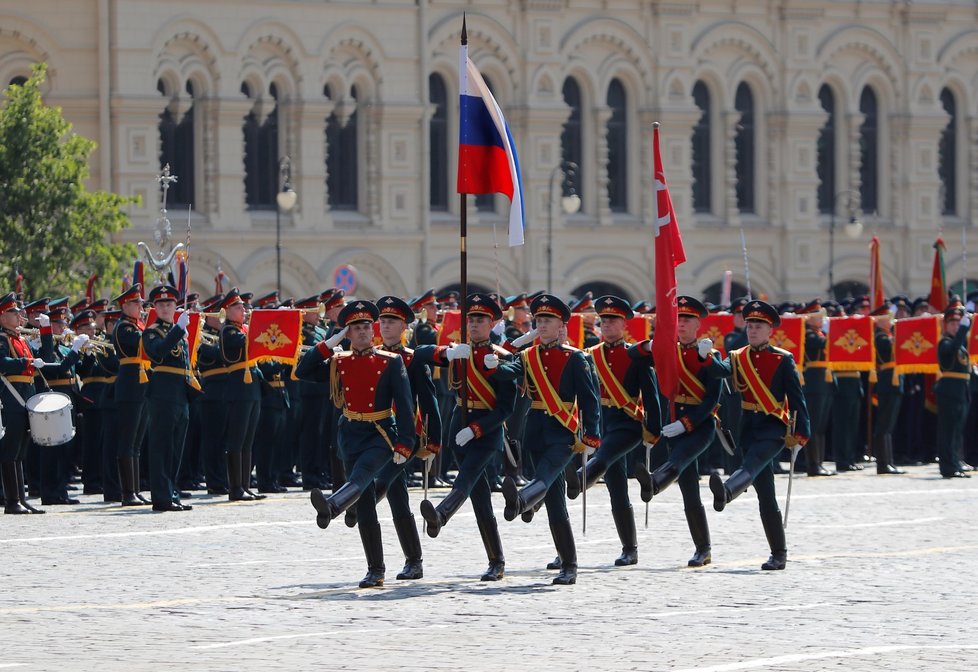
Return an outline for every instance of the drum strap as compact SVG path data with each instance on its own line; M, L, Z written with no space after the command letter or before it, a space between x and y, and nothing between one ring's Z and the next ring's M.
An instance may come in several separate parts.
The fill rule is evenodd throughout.
M14 398L20 405L22 408L26 408L26 403L23 398L13 386L7 378L6 376L0 376L4 384L10 392Z

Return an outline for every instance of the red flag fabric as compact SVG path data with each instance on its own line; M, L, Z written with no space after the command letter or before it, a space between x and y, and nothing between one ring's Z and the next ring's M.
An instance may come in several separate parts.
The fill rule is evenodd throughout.
M804 316L782 315L780 327L775 327L769 342L776 347L790 351L794 357L797 369L800 373L804 371L805 329L806 320Z
M876 366L874 321L871 317L856 315L827 318L830 324L827 357L833 370L842 371L866 371L875 370Z
M724 339L725 335L734 330L734 314L722 312L724 313L712 313L701 319L699 328L696 336L698 340L704 338L710 338L713 342L713 347L719 351L724 357L727 354L724 347Z
M86 292L85 297L88 304L94 303L94 284L98 277L97 273L92 273L88 279L86 287Z
M460 310L448 310L444 313L437 339L437 344L441 346L448 346L454 343L459 343L461 336L461 314Z
M637 315L631 319L626 321L626 328L625 341L631 344L648 339L651 334L651 317L647 315Z
M895 374L912 373L936 373L939 369L937 358L937 346L941 337L943 315L927 315L918 317L896 320L894 324L894 344Z
M874 235L871 240L870 247L870 280L869 285L872 304L873 311L885 302L885 293L883 287L880 258L880 241L878 237Z
M670 399L674 396L678 382L678 350L676 346L678 334L677 286L675 268L686 260L683 244L664 173L660 149L659 127L656 123L653 134L654 184L656 192L656 214L654 248L655 258L656 324L652 348L660 389L663 395Z
M302 342L302 310L252 310L248 330L247 357L250 362L275 361L295 364Z
M930 305L937 311L943 312L947 308L948 296L945 276L944 261L944 255L945 245L942 238L938 237L934 245L935 253L933 265L931 286L929 300Z

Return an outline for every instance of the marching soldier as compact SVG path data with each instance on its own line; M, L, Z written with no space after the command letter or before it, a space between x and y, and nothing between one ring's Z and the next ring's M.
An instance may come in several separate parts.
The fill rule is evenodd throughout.
M110 351L86 345L82 350L82 356L75 368L83 386L80 395L82 412L84 416L83 451L83 475L86 485L86 491L96 486L106 502L121 502L121 493L116 472L114 455L110 460L111 468L102 463L107 458L103 453L104 437L106 433L104 412L107 392L115 380L117 361L111 362L115 355ZM97 324L95 312L89 308L80 312L71 320L70 327L75 333L93 339L96 335Z
M570 309L557 297L544 293L532 302L531 307L540 344L523 351L518 359L500 365L497 375L523 381L523 392L533 398L526 428L526 440L535 466L534 479L520 491L511 477L504 480L503 493L506 500L505 519L512 520L522 513L525 523L532 519L534 507L542 501L546 504L551 531L561 563L561 571L553 580L554 585L576 584L577 572L576 547L566 505L564 470L577 453L593 453L600 445L599 433L600 411L599 395L584 352L560 343L560 331L570 318ZM579 427L583 429L583 438L577 436Z
M229 408L224 399L224 395L228 374L221 355L220 340L221 323L218 314L224 295L220 294L205 300L202 309L204 314L196 362L200 377L203 394L199 400L201 417L201 449L208 495L229 495L225 435Z
M145 327L141 319L142 297L142 285L137 283L112 300L120 306L122 315L112 332L112 339L115 351L119 359L119 368L113 391L118 415L117 430L118 450L117 455L122 493L122 506L139 506L151 503L139 493L139 456L145 434L148 412L145 402L148 378L142 357L142 338Z
M734 455L729 455L725 450L722 455L725 474L731 474L740 466L742 461L742 456L739 439L741 420L743 412L741 406L742 400L738 392L726 384L721 394L721 407L719 413L722 427L727 430L734 439ZM749 302L745 296L732 301L730 311L733 315L733 330L724 335L724 352L728 352L748 345L745 328L746 324L743 318L743 307Z
M2 331L0 338L0 372L3 378L0 388L1 415L6 433L0 441L0 470L4 492L4 514L45 513L27 502L23 465L30 439L26 400L36 393L35 379L45 363L30 347L19 331L25 312L12 291L0 298L0 327Z
M228 407L228 421L226 426L225 439L229 485L229 501L251 501L264 499L266 495L256 494L250 490L252 466L252 446L260 412L262 375L258 367L247 359L247 346L246 305L237 289L232 287L220 304L226 315L219 337L221 359L227 372L223 398Z
M428 366L416 357L414 351L403 346L401 340L409 322L413 321L414 316L408 304L403 299L385 295L376 301L379 311L379 330L383 342L382 349L400 356L406 369L417 419L416 428L421 444L416 453L419 459L428 460L439 452L439 442L442 435L441 422L434 387ZM423 578L422 551L417 526L410 508L405 471L407 461L399 463L392 461L385 466L376 479L377 501L386 496L390 505L395 529L405 557L405 566L396 578L400 580Z
M396 355L373 348L373 324L378 318L378 308L367 300L348 303L340 312L338 318L341 330L306 353L297 364L297 377L329 383L333 402L344 413L339 421L338 438L340 454L346 464L347 481L328 498L317 488L312 491L311 500L317 512L317 525L325 530L332 520L356 503L360 535L368 565L368 572L359 585L363 588L383 586L385 573L383 546L376 512L375 479L394 454L397 461L406 461L413 453L415 438L415 422L409 382L402 359ZM352 351L334 353L333 349L348 332Z
M837 473L823 467L826 450L826 433L837 384L836 379L830 364L827 360L827 334L828 330L827 313L817 298L803 307L799 312L806 317L805 330L804 393L811 423L811 439L805 447L805 457L807 473L810 477L831 476Z
M938 358L941 374L935 385L935 394L937 398L937 442L940 474L944 478L970 478L970 474L965 473L961 460L963 445L963 433L971 397L969 387L971 366L968 351L968 335L971 318L960 304L956 303L949 306L944 312L944 331L938 346Z
M151 290L149 297L156 311L156 321L143 332L142 341L144 350L152 364L152 373L147 394L149 432L148 457L153 512L190 511L193 506L180 503L180 494L175 484L189 420L189 406L191 399L201 390L189 366L189 345L186 339L190 316L185 310L177 321L173 322L179 293L172 286L162 285Z
M716 472L710 478L710 487L714 497L714 510L721 511L752 484L758 497L760 516L771 551L771 557L761 567L765 570L782 570L786 567L787 552L783 523L775 492L772 462L787 442L789 446L804 445L810 436L808 412L791 352L771 346L769 340L775 326L780 326L780 316L772 306L756 299L744 308L749 346L732 351L722 362L715 353L709 363L711 375L732 376L734 385L743 396L742 406L745 411L741 434L744 456L743 466L732 474L725 482Z
M640 445L650 446L656 442L661 431L661 417L658 391L652 367L630 356L625 340L626 321L633 318L633 312L627 301L615 296L601 296L594 302L603 342L589 349L595 367L601 396L601 446L586 464L587 483L583 483L585 474L580 469L567 484L569 498L576 499L582 487L589 488L604 476L611 500L612 514L622 546L622 553L615 561L616 566L634 565L638 562L636 524L628 493L627 469L628 455Z
M494 456L503 451L503 424L513 410L516 396L516 383L496 375L490 364L499 364L494 358L509 359L509 353L489 341L492 325L502 317L500 307L487 294L475 293L466 296L467 334L470 342L449 347L432 345L420 346L415 350L415 360L448 369L448 379L456 397L458 407L452 417L448 435L455 446L460 469L450 491L436 508L428 499L421 503L421 512L426 522L426 533L435 538L465 501L470 498L489 563L487 570L481 577L481 581L497 581L504 578L505 560L497 523L492 506L490 486L486 470ZM462 426L461 363L464 359L467 365L467 424Z
M304 490L339 488L339 483L327 483L326 474L328 469L330 438L333 410L329 398L329 385L311 380L301 380L299 384L300 395L299 428L299 467L302 474L302 485ZM319 323L319 317L314 309L319 305L318 295L313 295L296 303L296 308L304 310L302 328L303 344L304 348L313 348L325 340L329 334Z
M102 466L103 500L107 502L123 502L122 482L120 478L118 459L118 428L119 422L115 392L115 382L118 378L119 368L119 356L114 347L110 347L105 354L98 357L99 367L103 369L107 377L100 403L100 412L102 416ZM114 308L95 313L104 328L107 342L111 343L115 327L122 316L122 311Z
M583 347L586 351L601 343L601 338L595 327L597 315L594 308L592 292L587 291L581 298L569 306L572 314L581 314L583 323Z
M892 434L897 422L902 396L902 376L895 373L891 312L888 304L884 303L871 313L875 321L875 340L877 372L877 381L875 387L877 393L878 405L875 418L876 422L872 436L873 442L872 455L876 457L877 475L896 475L906 473L894 465Z
M721 380L707 373L712 354L717 354L709 338L704 338L697 345L696 336L702 318L707 316L707 309L701 302L690 296L679 296L677 300L678 312L678 384L672 403L675 420L662 428L662 435L667 438L669 459L648 477L642 464L637 471L642 488L642 501L649 501L678 479L683 499L686 519L696 549L687 566L701 567L711 563L711 541L707 518L700 496L697 458L709 448L716 436L717 420L716 414L721 392ZM650 342L646 341L635 348L641 351L650 351Z

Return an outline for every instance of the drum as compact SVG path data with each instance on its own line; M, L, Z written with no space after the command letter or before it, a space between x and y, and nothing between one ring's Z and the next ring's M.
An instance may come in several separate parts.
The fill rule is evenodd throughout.
M71 411L72 405L70 397L66 394L58 392L45 392L34 395L27 400L26 405L29 417L30 433L35 443L42 446L57 446L68 442L74 437L75 433Z

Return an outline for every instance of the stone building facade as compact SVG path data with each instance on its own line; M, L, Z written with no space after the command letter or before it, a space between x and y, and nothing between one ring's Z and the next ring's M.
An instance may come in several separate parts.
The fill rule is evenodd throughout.
M301 297L332 285L333 269L346 262L358 269L359 295L406 294L457 283L459 198L455 193L459 38L463 11L467 17L470 53L505 111L521 155L527 219L526 246L505 247L508 203L503 197L469 198L469 281L505 293L547 286L564 295L584 287L616 289L632 300L652 296L652 122L660 121L666 173L689 258L678 270L681 291L698 295L716 284L728 268L740 286L746 282L740 232L747 242L752 290L776 300L827 295L830 269L836 283L868 281L868 240L873 231L882 239L884 287L918 294L928 289L934 237L944 230L949 283L961 279L965 264L961 241L978 219L978 5L972 0L914 2L785 1L489 0L474 4L437 0L213 0L32 0L0 0L0 83L17 82L37 60L49 62L48 102L62 106L77 131L98 141L90 186L142 197L124 240L148 240L157 218L161 156L182 180L169 213L178 235L192 207L191 275L195 289L209 295L218 266L232 283L259 292L276 288L276 228L281 232L282 293ZM283 156L288 156L298 206L277 219L274 206ZM579 212L563 213L560 196L573 189L582 198ZM858 238L843 233L852 215L864 224Z

